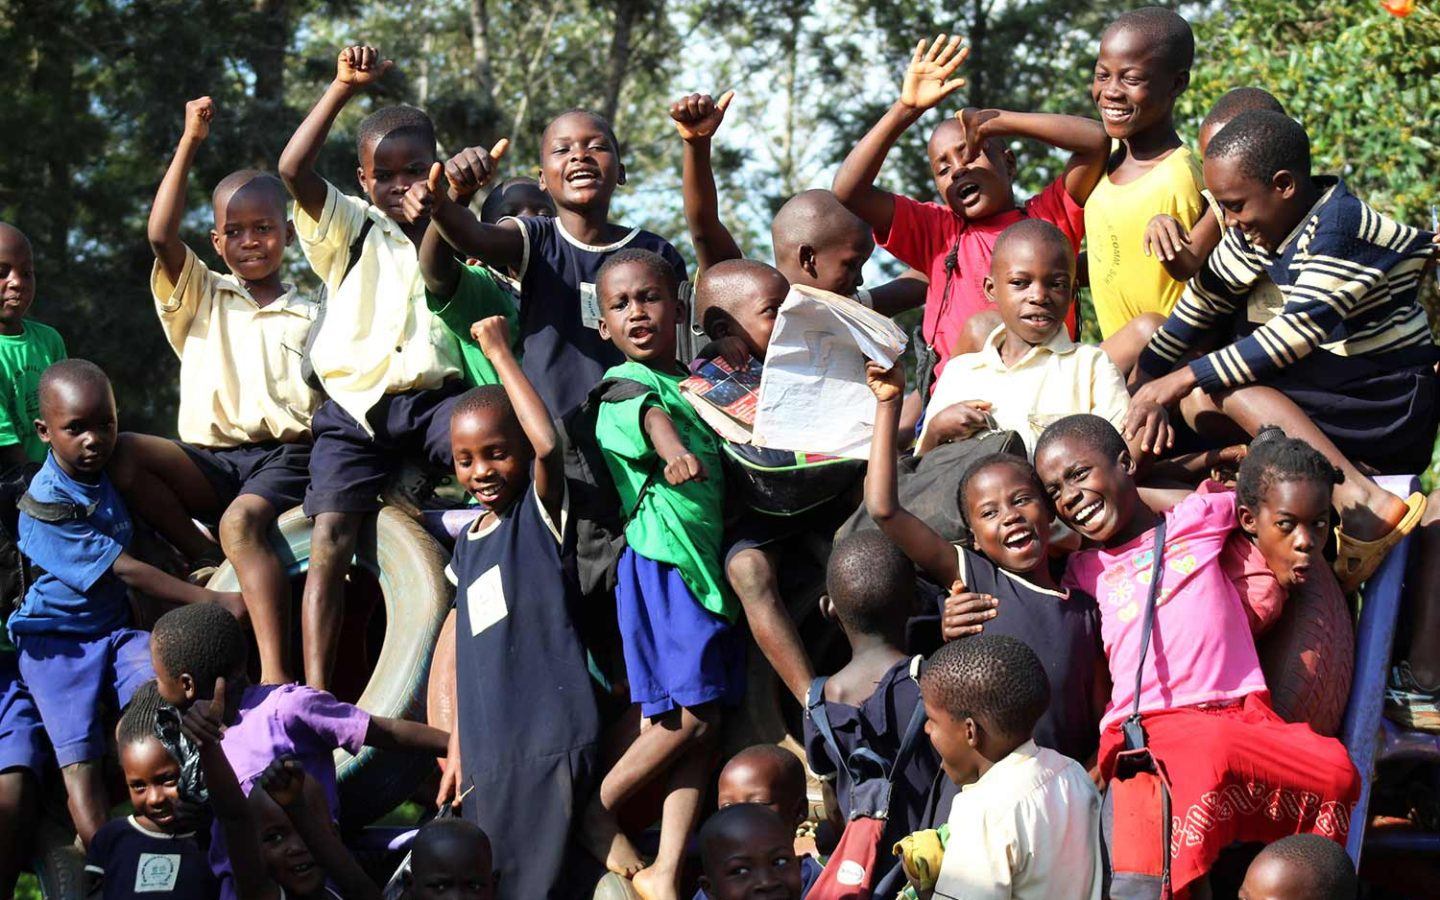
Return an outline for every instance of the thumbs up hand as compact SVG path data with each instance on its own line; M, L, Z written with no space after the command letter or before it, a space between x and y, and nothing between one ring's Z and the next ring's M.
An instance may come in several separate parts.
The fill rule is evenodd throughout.
M411 184L402 200L402 215L407 224L427 220L434 212L436 207L448 199L444 183L443 166L438 162L434 162L426 179Z
M216 679L213 696L210 700L196 700L183 714L181 720L181 730L196 746L201 748L219 744L223 737L226 706L226 680L222 677Z
M480 147L469 147L460 151L445 164L444 171L450 185L451 195L456 202L468 204L472 197L493 178L498 170L499 160L505 155L510 143L508 138L502 138L487 152Z
M682 139L688 143L693 141L712 137L722 122L727 108L734 99L735 91L731 90L726 92L716 101L709 94L695 93L682 98L670 106L670 114Z

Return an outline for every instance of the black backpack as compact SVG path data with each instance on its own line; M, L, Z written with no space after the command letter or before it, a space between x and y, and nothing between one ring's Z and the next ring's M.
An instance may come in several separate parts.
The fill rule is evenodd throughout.
M23 512L38 521L54 524L85 519L94 512L95 506L83 506L66 502L41 502L28 493L29 483L40 468L40 464L29 463L13 467L0 476L0 620L20 607L30 587L44 571L24 557L19 548L19 514Z

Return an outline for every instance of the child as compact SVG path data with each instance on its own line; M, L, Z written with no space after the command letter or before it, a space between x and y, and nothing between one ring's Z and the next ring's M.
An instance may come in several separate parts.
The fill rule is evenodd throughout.
M874 184L887 153L904 131L965 83L950 78L969 53L956 36L948 41L941 35L926 49L923 40L917 48L905 76L900 98L851 152L835 177L834 190L839 199L873 228L877 242L900 260L929 276L922 335L935 360L936 378L968 333L974 350L995 325L992 318L983 319L972 331L966 328L976 314L992 307L982 288L994 240L1005 228L1022 218L1040 218L1059 226L1077 252L1083 234L1082 207L1103 172L1109 144L1099 123L1079 117L965 109L964 118L942 121L929 138L928 152L937 191L945 204L923 203L884 191ZM1063 175L1019 209L1013 198L1014 156L996 138L1019 136L1044 141L1072 153Z
M866 479L866 510L883 532L938 585L951 589L942 609L942 633L947 641L963 636L952 624L957 610L971 600L985 599L994 616L983 624L985 634L1011 635L1037 650L1044 662L1053 700L1040 717L1035 736L1038 743L1087 764L1093 758L1106 685L1104 681L1098 612L1093 598L1086 592L1061 590L1050 570L1050 537L1054 519L1033 468L1021 457L997 454L975 460L960 481L958 500L963 520L971 530L975 550L953 546L923 521L901 506L897 491L895 442L891 425L898 416L904 377L903 366L886 372L871 363L866 373L877 398L876 427Z
M1102 337L1108 340L1130 322L1145 314L1169 315L1184 285L1170 276L1157 258L1145 252L1145 233L1152 216L1165 213L1189 229L1202 218L1205 208L1197 162L1178 136L1173 119L1175 101L1188 88L1195 41L1188 23L1172 10L1146 6L1123 14L1108 26L1102 36L1090 91L1108 137L1121 143L1104 167L1104 174L1085 207L1084 224L1088 239L1089 284ZM1131 361L1141 347L1131 348Z
M1138 708L1149 749L1164 772L1172 798L1171 887L1180 895L1206 873L1222 848L1238 840L1273 840L1284 835L1311 832L1343 842L1360 783L1340 742L1318 736L1304 724L1286 724L1272 710L1245 611L1218 559L1238 521L1236 502L1228 492L1195 493L1164 514L1164 550L1155 546L1155 530L1162 519L1143 505L1133 479L1133 463L1120 435L1105 419L1081 414L1059 420L1043 433L1036 452L1036 469L1060 517L1094 547L1071 555L1065 581L1096 596L1113 688L1103 724L1098 771L1107 780L1113 776L1123 743L1120 722ZM1151 639L1136 694L1154 553L1163 552L1163 570ZM1133 820L1138 830L1161 827L1140 809L1123 808L1127 794L1117 796L1116 821ZM1216 815L1223 797L1229 815ZM1116 833L1117 848L1131 839Z
M51 452L29 486L28 497L47 510L33 509L49 518L56 509L64 510L59 521L43 521L22 510L19 521L19 548L42 571L7 624L19 654L19 671L32 696L62 770L75 829L86 846L107 818L108 805L100 767L106 743L99 719L102 699L123 707L140 684L152 677L147 634L131 627L127 587L169 603L224 604L206 608L238 629L244 606L240 594L214 592L186 583L132 557L127 551L134 533L127 510L105 471L116 442L116 409L109 380L97 366L87 360L65 359L48 367L38 385L40 417L34 425Z
M1356 870L1343 848L1334 842L1315 835L1291 835L1268 846L1251 862L1239 891L1239 900L1354 900L1359 888Z
M596 753L601 726L585 651L573 621L580 601L560 440L550 416L511 351L506 319L497 315L474 324L475 341L493 365L505 387L491 385L463 394L452 415L451 437L456 479L486 510L459 539L447 575L457 585L456 647L457 712L441 801L474 785L473 797L462 804L465 818L490 834L525 836L523 840L497 840L494 859L501 899L576 897L586 859L574 842L573 811L583 810L599 781Z
M600 404L594 430L627 515L626 548L617 565L616 603L631 698L651 722L605 778L591 811L612 811L650 778L661 777L667 786L657 861L633 876L637 891L648 900L676 898L684 848L699 813L700 794L711 768L710 752L720 721L719 705L735 705L744 691L744 651L732 623L738 610L722 580L720 565L724 487L717 439L677 390L687 372L675 359L676 323L680 308L674 269L661 255L628 247L607 259L596 278L602 313L599 336L614 343L628 361L605 372L605 377L633 380L646 389L635 398ZM621 835L608 858L612 869L630 869L633 863L620 857L633 853Z
M899 548L880 532L862 531L837 542L827 565L826 584L828 597L822 599L822 611L838 623L851 649L850 661L824 684L823 701L840 752L846 759L859 748L868 748L886 761L896 760L903 736L920 700L920 689L911 673L912 659L904 652L906 623L915 609L914 569ZM925 801L940 767L929 747L917 747L905 770L895 773L887 823L878 847L886 848L922 826ZM835 779L836 799L840 814L847 820L851 809L849 780L838 776L846 760L836 758L808 715L804 722L804 744L810 769L823 779Z
M798 830L809 815L805 765L795 754L774 744L758 744L740 751L722 769L717 782L718 807L722 810L741 804L756 804L770 809ZM798 858L801 875L801 898L820 875L823 867L813 856L805 855ZM703 900L703 889L693 900Z
M49 765L51 752L38 711L19 671L17 653L0 629L0 896L9 896L13 891L24 861L29 858L32 830L24 824L32 821L37 813L41 775Z
M1334 485L1344 476L1314 448L1304 441L1286 437L1279 428L1266 428L1257 435L1240 466L1236 486L1238 525L1256 544L1281 587L1287 591L1310 580L1316 567L1325 565L1322 553L1331 528L1331 496Z
M452 247L493 267L518 273L521 285L520 336L523 346L523 369L551 413L562 418L581 404L606 369L622 361L619 352L599 335L602 312L597 297L598 271L606 260L623 249L643 249L662 255L680 284L686 282L685 262L665 239L639 228L627 228L608 221L614 189L626 181L619 145L609 121L587 110L573 109L549 122L541 138L541 182L557 208L556 217L508 218L493 226L480 221L444 190L432 189L423 179L412 188L411 206L417 213L430 212L442 236ZM497 159L480 148L467 148L445 164L450 194L473 192L493 175Z
M556 213L555 203L534 177L506 179L497 184L487 195L481 206L480 220L487 224L495 224L505 218L538 217L554 217Z
M773 810L760 804L744 803L727 807L711 817L700 831L699 842L703 873L700 879L701 894L711 900L744 900L748 898L765 897L777 900L799 900L803 895L800 866L795 855L793 829Z
M987 897L1044 898L1060 896L1098 900L1102 895L1103 872L1100 843L1100 797L1084 768L1073 759L1036 744L1031 732L1050 702L1050 689L1040 660L1026 644L1011 637L986 634L946 644L929 659L921 683L927 719L926 730L949 780L964 787L948 811L949 838L933 892L935 899Z
M1263 420L1284 426L1287 433L1310 441L1346 474L1345 492L1366 491L1368 504L1343 495L1335 570L1346 590L1356 588L1421 517L1425 499L1417 493L1408 503L1376 489L1351 463L1363 463L1380 472L1420 472L1430 457L1440 405L1433 368L1437 355L1424 308L1417 300L1418 278L1431 253L1431 234L1387 220L1355 197L1337 179L1311 176L1309 140L1302 126L1280 114L1259 109L1239 115L1209 142L1205 164L1206 181L1227 219L1227 233L1142 356L1138 398L1169 407L1187 398L1190 419L1225 406L1228 395L1250 385L1267 385L1288 397L1325 444L1281 419ZM1208 334L1221 334L1261 273L1267 274L1285 298L1281 312L1229 345L1176 368L1183 355Z
M296 202L295 228L308 262L325 284L327 299L309 349L309 363L328 397L312 417L314 444L304 510L314 521L311 559L302 599L302 651L306 682L321 691L329 685L339 641L343 586L364 514L378 511L388 477L402 456L421 453L431 466L450 469L448 425L451 408L463 388L458 342L428 308L416 253L427 223L406 217L402 202L411 184L424 183L435 159L434 127L425 113L410 107L385 107L371 114L359 125L357 174L366 199L347 196L317 173L314 166L335 118L354 95L377 82L393 65L372 47L354 46L340 52L336 77L287 144L278 171Z
M57 330L26 317L34 301L36 285L32 247L25 234L8 223L0 222L0 385L4 386L0 393L0 471L26 462L41 463L48 452L32 423L39 417L38 386L42 371L67 356L64 343Z
M87 895L109 899L154 894L197 900L209 900L217 895L218 886L193 832L184 825L178 808L181 767L156 736L157 713L163 703L152 680L139 687L118 723L116 737L120 761L134 814L107 822L96 834L86 855Z
M431 820L419 829L411 846L411 864L404 877L407 900L449 900L454 897L469 900L493 900L496 896L496 877L492 867L491 844L485 832L466 819L446 818Z
M305 345L316 311L315 303L280 278L285 249L293 240L284 187L276 177L249 169L230 174L215 187L212 244L230 272L222 274L209 270L179 236L190 166L214 119L214 101L205 96L186 104L185 130L150 213L149 239L156 258L150 284L160 321L182 367L177 441L133 433L121 436L112 476L130 507L193 561L215 566L221 549L234 566L260 651L262 683L284 683L292 680L288 649L291 623L289 581L270 542L268 533L278 515L301 503L309 480L310 424L317 397L301 377L298 353ZM218 519L219 549L192 519Z

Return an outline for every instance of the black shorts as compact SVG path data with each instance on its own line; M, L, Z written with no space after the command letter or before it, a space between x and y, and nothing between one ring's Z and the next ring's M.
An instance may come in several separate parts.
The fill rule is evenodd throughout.
M826 542L832 541L836 530L856 509L849 491L802 513L791 516L771 515L747 508L726 528L723 547L723 559L726 566L736 554L749 549L763 549L807 533L821 534Z
M269 502L278 514L302 503L310 477L311 446L307 444L270 442L226 448L206 448L176 440L177 445L186 453L214 489L223 510L242 494L253 494Z

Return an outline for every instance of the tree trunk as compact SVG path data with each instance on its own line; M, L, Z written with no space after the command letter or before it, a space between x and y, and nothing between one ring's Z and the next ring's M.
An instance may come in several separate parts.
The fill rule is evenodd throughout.
M250 108L250 126L244 130L243 155L248 165L266 169L272 164L273 148L269 137L279 123L288 121L285 111L285 78L286 56L292 33L290 0L252 0L253 26L248 40L244 42L244 52L254 77L254 101Z
M608 70L605 91L602 104L602 115L614 126L624 80L628 70L632 51L631 38L632 27L637 16L647 4L637 0L615 0L615 24L608 59Z
M490 23L487 0L470 0L469 5L470 38L474 77L480 91L483 105L487 111L493 111L496 107L494 88L495 83L490 45Z
M981 108L990 108L987 73L986 42L988 31L989 6L984 0L973 0L971 28L968 38L971 51L965 67L968 72L969 92L969 105Z

